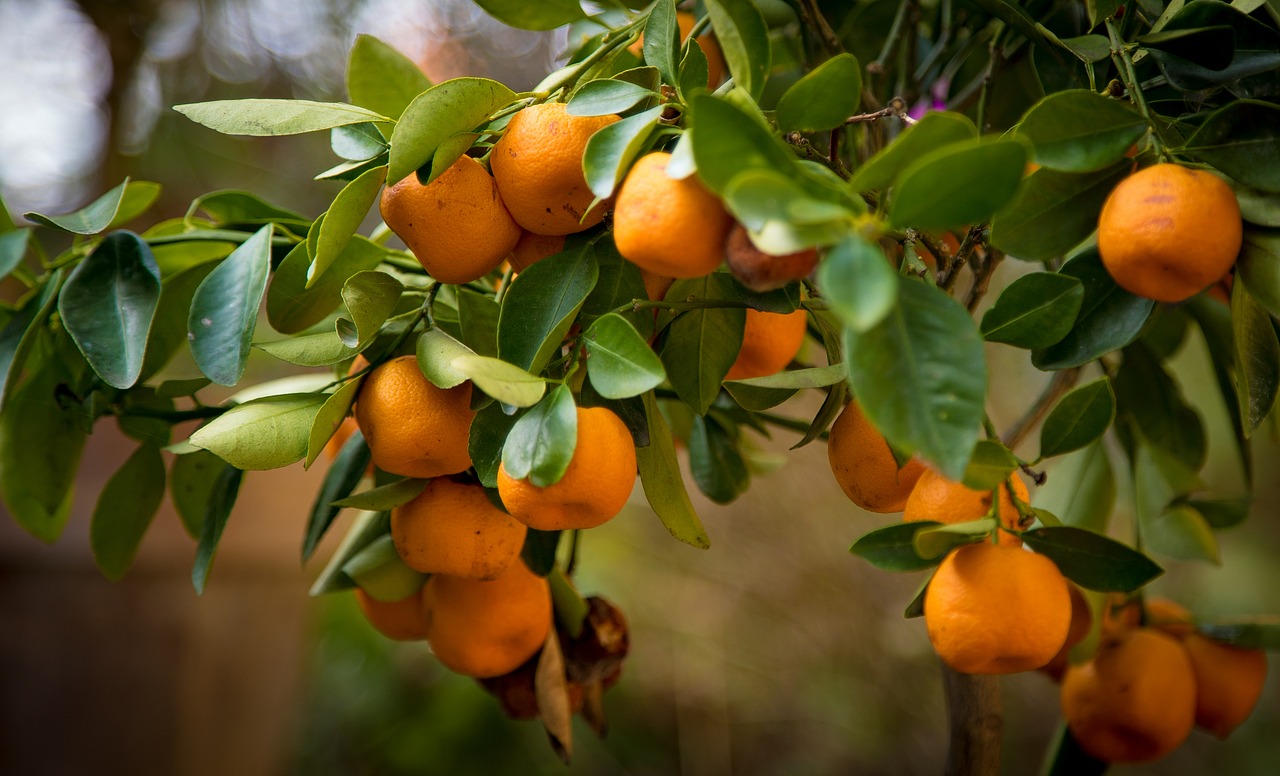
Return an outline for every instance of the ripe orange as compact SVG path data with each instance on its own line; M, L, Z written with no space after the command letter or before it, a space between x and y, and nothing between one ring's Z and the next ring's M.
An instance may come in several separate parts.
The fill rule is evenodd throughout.
M372 626L386 637L400 641L421 640L427 637L430 624L423 607L422 594L420 590L398 601L386 602L376 600L359 588L355 588L356 599L363 615Z
M1089 604L1079 587L1068 581L1068 586L1071 602L1071 620L1066 641L1056 655L1040 670L1051 677L1056 682L1060 682L1069 664L1070 651L1087 637L1092 627L1093 617Z
M409 477L426 478L462 472L472 465L468 448L470 425L475 413L470 409L471 383L467 382L450 389L441 389L429 382L420 370L414 356L401 356L380 365L365 377L356 401L355 416L369 447L373 463L384 471Z
M500 198L494 180L479 162L464 155L430 184L422 186L414 173L384 190L381 199L381 214L388 227L400 237L431 276L440 282L454 284L466 283L480 278L497 267L511 251L521 233Z
M1242 219L1236 195L1224 181L1211 173L1166 163L1148 167L1124 179L1107 198L1098 221L1098 248L1104 265L1118 285L1134 294L1158 301L1175 302L1185 300L1221 278L1233 265L1242 245Z
M829 432L828 452L831 469L838 483L851 501L865 510L882 513L902 511L908 496L926 467L917 459L910 460L900 470L887 442L864 415L855 401L848 404L833 424Z
M610 410L601 407L579 408L577 412L577 442L568 468L560 480L546 487L539 487L526 479L516 480L500 465L497 479L500 497L511 515L532 528L546 531L591 528L610 520L620 512L632 491L637 474L637 463L633 438L625 424Z
M1267 673L1267 656L1263 650L1241 648L1219 642L1197 633L1191 633L1184 638L1183 642L1191 661L1197 689L1195 723L1223 740L1250 715L1261 694Z
M522 272L535 262L561 252L564 247L565 240L563 235L542 235L524 230L507 260L516 273Z
M488 582L441 574L431 576L424 587L423 600L431 625L427 641L442 664L456 673L479 678L496 677L513 671L537 652L546 640L552 626L552 604L547 580L532 573L521 560L517 560L500 576Z
M747 308L742 344L737 357L726 375L727 380L747 379L775 374L788 366L798 353L803 343L807 322L807 313L802 309L785 314L763 312Z
M1080 665L1069 667L1062 681L1061 702L1063 713L1072 734L1086 752L1103 761L1125 763L1154 761L1172 752L1187 738L1194 724L1196 703L1196 681L1190 657L1180 641L1169 634L1150 628L1136 628L1106 636L1092 659Z
M983 542L954 549L943 560L929 584L923 609L929 637L940 658L958 672L977 674L1008 674L1039 668L1049 662L1065 643L1071 622L1071 602L1067 582L1055 564L1047 557L1009 546Z
M951 524L978 520L988 515L991 508L991 491L975 491L959 482L950 480L935 470L929 468L919 478L907 499L904 509L904 521L936 521ZM1007 486L1002 484L999 489L1000 493L999 520L1006 529L1017 530L1019 526L1019 514L1009 494ZM1019 477L1013 476L1013 493L1023 502L1029 501L1029 494L1026 486ZM1014 535L1001 530L998 540L1002 545L1019 546L1022 542Z
M391 510L391 532L397 552L408 567L423 573L441 573L473 579L490 580L504 572L521 553L527 527L491 504L482 487L436 477L430 481L422 493L407 503Z
M812 248L790 254L776 255L763 252L752 243L746 228L739 224L734 224L728 236L725 248L725 259L730 271L744 286L758 292L764 292L784 287L789 283L805 278L818 264L818 252Z
M583 170L583 155L588 139L598 130L619 120L617 115L582 117L569 115L563 103L544 103L523 108L512 118L491 154L490 164L503 201L517 223L527 231L545 235L562 235L579 232L598 224L602 219L606 209L602 204L590 209L594 196L587 185Z
M641 268L655 274L676 278L701 277L716 269L723 259L724 241L734 221L721 202L693 176L679 180L668 177L665 171L672 155L664 152L652 152L637 161L627 175L619 191L613 217L614 241L621 255Z

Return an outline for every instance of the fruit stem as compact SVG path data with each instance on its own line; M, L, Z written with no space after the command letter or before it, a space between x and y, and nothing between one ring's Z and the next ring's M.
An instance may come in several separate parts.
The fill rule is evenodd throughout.
M1106 18L1105 22L1111 46L1111 57L1118 70L1121 79L1130 98L1137 106L1150 127L1153 144L1161 159L1165 160L1167 156L1166 145L1159 131L1158 125L1147 103L1136 74L1136 70L1130 53L1123 40L1117 21L1114 16Z

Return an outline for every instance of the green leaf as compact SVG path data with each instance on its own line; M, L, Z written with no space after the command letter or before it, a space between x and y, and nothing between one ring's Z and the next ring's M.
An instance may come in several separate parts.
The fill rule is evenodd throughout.
M231 135L266 136L290 135L330 129L334 127L367 122L387 122L390 118L354 105L285 99L240 99L178 105L174 106L175 110L195 122L219 132Z
M1027 349L1045 348L1058 342L1070 331L1077 318L1084 296L1084 288L1077 278L1061 274L1038 272L1022 276L1005 288L992 307L983 315L980 330L987 341L1000 342Z
M1162 362L1146 347L1138 343L1124 350L1124 361L1113 383L1117 399L1118 415L1133 422L1148 441L1174 455L1188 470L1197 471L1203 466L1207 452L1205 431L1199 414L1186 400ZM1126 426L1116 426L1120 430L1126 430Z
M377 167L367 171L348 183L335 198L321 223L315 254L308 272L306 287L311 289L336 262L348 245L376 200L386 176L386 167Z
M166 473L159 447L151 443L140 446L109 479L101 492L94 508L90 530L90 542L96 563L104 575L111 580L120 580L130 567L143 537L159 508L165 491Z
M704 94L695 94L690 100L690 141L699 179L709 190L722 196L731 180L744 170L769 169L779 172L788 171L794 167L795 158L759 120L728 100Z
M696 548L709 549L710 540L692 505L682 478L670 430L658 407L653 392L643 395L644 408L648 421L649 445L636 448L639 473L646 498L656 514L673 537Z
M375 488L334 500L330 503L333 507L358 509L369 511L388 511L408 503L422 493L430 480L426 479L405 478Z
M1280 192L1280 108L1270 103L1251 100L1238 100L1229 103L1209 116L1187 142L1187 151L1200 160L1207 162L1242 183L1272 193Z
M1069 333L1055 344L1032 353L1032 363L1039 369L1049 371L1079 366L1127 345L1137 338L1155 306L1154 301L1133 295L1117 286L1101 263L1096 248L1090 248L1068 261L1060 270L1059 274L1076 278L1084 285L1084 296L1075 324Z
M1131 162L1126 162L1091 173L1070 173L1044 168L1026 177L1020 193L1010 205L996 215L992 222L991 241L994 246L1021 260L1043 260L1063 255L1089 237L1096 228L1099 214L1107 196L1122 179L1131 173Z
M698 414L704 414L719 393L723 379L736 359L741 345L746 313L742 308L698 308L683 312L669 325L660 356L669 379L677 395ZM731 282L725 274L713 273L701 278L677 281L670 293L673 298L720 299L732 298Z
M643 38L643 56L645 63L657 69L664 83L674 85L679 83L677 61L680 45L675 0L657 0L651 8L645 24Z
M931 230L954 229L988 219L1014 198L1021 182L1026 163L1026 151L1021 143L1002 139L981 139L949 145L924 156L905 168L896 184L889 210L890 221L894 226Z
M1018 460L1006 446L996 440L984 439L977 442L964 474L963 484L974 490L989 491L994 490L1006 481L1010 475L1018 468Z
M978 138L978 133L972 122L962 114L951 112L930 112L900 135L895 141L872 157L856 171L849 185L855 191L861 192L885 188L895 183L901 173L917 160L929 153L953 144Z
M962 306L934 287L918 281L902 282L898 305L879 325L863 333L846 328L845 339L850 383L865 415L905 456L918 453L938 467L949 479L961 479L982 425L987 377L984 349L974 323Z
M414 98L431 87L430 81L415 62L388 44L371 35L358 34L349 54L346 73L346 83L351 102L392 119L398 119Z
M847 367L841 362L829 366L787 370L771 375L749 379L726 381L724 387L741 407L749 411L758 412L767 410L787 400L799 390L823 388L844 382L847 378Z
M220 539L236 500L243 475L243 471L227 464L220 470L211 490L210 499L207 503L192 573L193 585L197 593L202 596Z
M209 193L195 199L187 211L188 221L197 213L202 211L215 221L215 225L229 227L243 225L255 225L260 226L270 222L276 222L296 229L299 233L307 229L311 221L297 213L274 206L249 192L233 190L223 190Z
M658 93L642 85L614 78L591 80L577 89L566 105L566 112L572 116L600 116L622 113L651 98L658 97Z
M354 379L346 382L329 395L314 418L308 441L308 449L303 468L310 468L344 420L348 417L359 390L362 379Z
M721 46L728 69L736 85L742 89L755 100L759 100L772 65L772 54L768 27L758 6L749 0L706 0L705 5L711 20L711 25Z
M416 346L416 356L420 369L430 382L438 388L447 389L461 384L468 379L467 375L453 366L454 359L475 353L438 327L424 331L418 338Z
M1248 439L1245 435L1243 421L1236 392L1234 374L1236 370L1234 340L1230 312L1227 306L1203 294L1192 298L1185 307L1195 320L1204 337L1211 362L1214 381L1230 422L1234 440L1247 485L1251 487L1253 480L1253 459Z
M1062 45L1083 62L1093 64L1106 59L1110 56L1110 43L1106 36L1093 34L1061 39Z
M1188 499L1187 504L1202 516L1211 528L1218 530L1232 527L1241 523L1248 517L1251 505L1250 498L1237 498L1235 499Z
M588 139L584 153L583 166L586 181L593 194L600 199L606 199L612 196L632 162L644 147L662 115L664 108L659 106L613 123L598 130Z
M94 235L106 230L114 220L124 198L129 182L127 178L123 182L80 210L62 216L47 216L32 212L24 213L24 217L29 221L70 233L84 235Z
M856 212L846 207L844 202L835 202L816 199L791 178L773 169L749 169L735 176L725 188L723 194L727 208L749 231L752 242L762 250L779 255L839 242L853 230Z
M528 411L511 427L503 447L502 465L508 475L517 480L527 479L536 487L545 488L560 481L572 460L577 440L577 412L572 393L566 385L561 385Z
M236 468L246 470L262 470L283 467L302 459L307 453L310 432L316 416L327 397L322 394L305 393L268 396L249 401L232 408L192 434L190 440L193 445L211 451Z
M1130 147L1146 133L1148 124L1140 113L1123 103L1085 89L1058 92L1045 97L1027 112L1017 129L1018 134L1030 141L1033 148L1033 160L1044 167L1069 172L1089 172L1103 169L1122 159Z
M938 565L939 558L926 559L919 556L915 548L915 537L918 532L939 527L944 524L932 521L918 521L893 524L866 534L857 540L850 548L850 552L866 560L878 569L895 572L908 572L924 570Z
M7 406L8 399L18 379L23 375L26 362L37 338L44 329L42 325L52 312L55 306L62 279L62 270L55 270L44 283L8 321L0 325L0 410Z
M1250 436L1262 423L1274 408L1280 386L1280 342L1271 318L1266 309L1253 297L1242 278L1237 277L1233 285L1231 299L1231 314L1236 357L1236 387L1245 436Z
M26 253L32 229L19 229L0 234L0 279L8 277L21 263Z
M583 335L587 356L586 366L592 385L600 395L610 399L619 399L642 394L656 387L666 380L666 373L661 360L635 328L621 315L610 313L594 321Z
M192 451L175 456L169 479L169 490L171 499L185 530L194 539L198 539L202 533L207 508L214 498L214 491L223 472L229 466L211 452L192 447Z
M490 115L515 99L515 93L496 81L482 78L455 78L432 87L417 97L404 111L391 137L391 149L387 181L398 182L428 162L432 162L438 149L455 135L471 132L488 123ZM466 150L464 146L450 159L434 159L430 175L422 183L428 183L450 166Z
M468 449L478 478L481 484L490 489L497 487L497 474L506 437L519 418L515 416L506 414L500 404L492 403L476 414L470 427Z
M498 324L498 351L501 359L536 374L542 371L556 352L598 278L599 271L589 245L584 245L581 249L555 255L534 263L518 276L510 285L504 298Z
M129 388L137 381L142 369L148 335L161 293L160 272L145 242L132 232L116 231L104 238L97 248L71 272L61 290L58 307L62 322L88 363L105 382L116 388Z
M220 385L231 386L238 382L243 375L269 270L272 225L263 227L239 247L205 278L194 294L187 323L188 338L193 357L201 372Z
M545 393L546 382L543 378L535 376L503 360L476 355L462 355L454 358L450 366L473 381L474 385L486 394L499 401L517 407L530 407L537 403Z
M532 4L526 0L476 0L476 4L492 16L512 27L530 30L548 30L586 18L577 0L541 0Z
M354 554L342 567L342 572L354 582L358 587L375 600L389 602L400 601L419 591L427 576L409 568L399 556L391 536L385 534L378 537Z
M384 137L375 124L367 123L332 128L330 132L330 148L339 157L353 163L347 170L353 179L360 174L380 165L372 165L366 164L388 152L389 147Z
M302 547L302 561L307 562L341 509L332 503L350 495L363 478L369 466L371 458L368 446L358 428L343 446L327 471L313 505Z
M677 94L686 94L709 87L710 75L707 57L700 43L696 40L686 39L682 45L679 67L679 82L677 86Z
M784 131L825 131L841 126L845 119L857 113L862 87L860 64L852 54L842 53L823 63L790 86L778 101L776 113L780 128Z
M1143 554L1109 538L1080 528L1063 526L1038 528L1021 533L1021 538L1030 548L1054 561L1064 575L1082 587L1095 591L1129 593L1140 588L1163 573L1163 569Z
M1273 230L1250 229L1245 231L1242 249L1235 266L1236 279L1243 280L1254 301L1262 305L1273 316L1280 317L1280 234Z
M309 590L309 595L316 596L351 588L356 585L342 570L345 565L363 549L380 537L389 535L389 513L385 512L376 513L360 512L356 517L343 540Z
M750 473L734 439L719 422L710 417L695 415L688 442L690 470L698 489L712 501L719 504L728 504L745 492L750 483Z
M997 520L993 517L985 517L980 519L928 528L916 532L913 539L915 551L921 558L939 560L952 550L965 545L982 541L991 535L997 528Z
M817 273L818 282L829 305L849 327L858 332L865 332L877 325L890 313L898 301L899 279L879 247L855 234L849 236L826 253Z
M458 308L459 324L463 343L480 355L497 356L497 327L501 309L499 303L489 296L459 287L456 292Z
M284 362L300 366L311 367L330 366L348 360L357 354L356 348L350 347L334 332L329 331L306 335L300 335L278 340L256 343L255 347Z
M386 255L386 249L358 235L349 241L323 275L308 287L307 280L310 262L305 243L299 243L286 256L273 273L267 293L266 308L268 320L275 330L284 334L295 334L306 330L328 317L342 301L342 290L348 278L357 273L374 269Z
M524 544L521 549L521 559L535 575L547 577L556 566L556 555L562 531L543 531L531 528L526 531Z
M128 180L125 184L125 190L115 214L106 229L115 228L136 218L148 211L158 198L163 188L159 183L148 181L138 181Z
M1197 630L1210 638L1242 648L1280 650L1280 619L1273 617L1255 617L1247 620L1199 623Z
M404 288L399 280L387 273L380 271L363 271L351 276L347 281L342 291L342 296L352 320L340 318L337 322L337 331L344 343L353 348L362 349L373 340L389 317L395 312Z
M1219 555L1217 544L1207 523L1182 500L1186 494L1203 486L1196 473L1168 452L1139 439L1133 458L1134 497L1140 532L1146 547L1167 556L1183 560L1206 560L1217 563Z
M1060 455L1088 446L1100 438L1110 426L1116 415L1116 402L1115 395L1107 378L1103 377L1070 392L1061 399L1045 420L1040 434L1040 454L1042 458Z
M1220 552L1216 538L1210 525L1196 509L1188 504L1174 504L1159 514L1149 517L1142 522L1143 537L1148 549L1161 555L1180 560L1201 560L1221 566Z

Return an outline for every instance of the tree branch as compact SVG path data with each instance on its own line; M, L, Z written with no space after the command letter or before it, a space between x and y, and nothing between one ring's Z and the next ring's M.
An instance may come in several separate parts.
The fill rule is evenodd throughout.
M999 676L962 674L942 663L944 690L947 702L950 733L950 743L944 775L949 776L997 776L1000 771L1001 743L1003 723Z
M1022 417L1011 426L1004 434L1002 440L1008 448L1013 449L1033 430L1037 427L1060 397L1073 387L1079 377L1081 367L1073 367L1057 371L1042 393Z

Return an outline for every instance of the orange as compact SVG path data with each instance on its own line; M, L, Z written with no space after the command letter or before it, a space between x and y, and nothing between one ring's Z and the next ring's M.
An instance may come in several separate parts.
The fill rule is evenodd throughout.
M655 274L676 278L701 277L717 269L723 257L724 243L733 220L717 197L703 186L694 175L678 180L668 177L665 171L672 155L664 152L653 152L639 159L628 173L619 191L613 217L614 241L621 255L641 268Z
M1083 749L1095 758L1108 762L1132 763L1158 760L1176 749L1189 735L1195 721L1196 681L1190 657L1180 641L1169 634L1150 628L1137 628L1106 636L1092 659L1080 665L1068 667L1062 683L1061 706L1071 733Z
M1197 690L1195 723L1223 740L1250 715L1261 694L1267 673L1267 656L1263 650L1240 648L1217 641L1197 633L1191 633L1184 638L1183 643L1189 655L1196 681Z
M803 343L807 322L807 314L802 308L787 314L762 312L748 308L746 314L742 344L736 359L725 376L727 380L747 379L775 374L788 366L798 353Z
M468 448L470 425L475 413L470 409L471 383L467 382L450 389L441 389L430 383L422 373L414 356L406 355L391 360L377 367L365 377L356 401L355 416L369 447L373 463L384 471L408 477L426 478L462 472L472 465Z
M919 460L911 459L900 469L887 442L864 415L855 401L847 404L830 429L828 444L829 462L835 478L849 499L858 506L869 511L883 513L902 511L911 491L926 468Z
M464 155L431 183L423 186L413 173L383 191L380 211L388 227L400 237L431 276L442 283L459 284L476 280L496 268L511 251L520 237L520 230L499 197L494 180L479 162Z
M577 441L568 467L560 480L546 487L539 487L527 479L516 480L500 465L497 479L500 498L511 515L531 528L547 531L591 528L610 520L621 511L632 491L637 475L637 463L633 438L625 424L611 411L603 407L581 408L577 410Z
M594 196L588 187L583 170L583 155L588 139L598 130L619 120L616 115L582 117L569 115L563 103L545 103L524 108L512 118L490 155L490 164L503 201L517 223L527 231L545 235L563 235L583 231L601 222L606 209L602 204L591 209Z
M536 653L546 640L552 626L552 607L549 586L546 579L534 575L522 561L517 560L501 575L492 581L481 581L441 574L431 576L424 587L423 601L430 623L428 641L434 653L443 665L456 673L479 678L497 677L513 671Z
M1065 643L1069 631L1072 606L1067 582L1052 560L1020 548L984 542L963 546L947 554L929 583L924 602L924 615L929 638L941 659L958 672L976 674L1008 674L1039 668L1049 662Z
M653 301L662 301L665 297L666 293L674 282L674 278L666 276L659 275L644 269L639 269L648 298Z
M498 577L520 555L527 530L525 526L494 506L480 485L464 484L441 478L431 479L423 491L411 501L392 510L391 532L397 552L407 566L422 573L442 573L474 579L490 580Z
M386 637L400 641L421 640L426 638L429 628L429 623L422 605L422 591L420 590L398 601L386 602L376 600L359 588L355 588L356 599L363 615L372 626Z
M1068 666L1071 650L1086 638L1092 627L1093 617L1089 604L1079 587L1069 581L1068 586L1071 602L1071 620L1066 641L1056 655L1044 666L1039 669L1048 675L1056 682L1060 682Z
M975 491L959 482L951 480L929 467L919 478L907 499L904 509L904 521L935 521L951 524L978 520L988 515L991 508L992 491ZM1001 484L1000 492L999 520L1005 528L1016 531L1019 527L1019 514L1009 494L1007 485ZM1024 503L1030 499L1027 487L1018 476L1013 476L1013 493ZM1022 544L1017 537L1000 530L998 542L1014 546Z
M1224 181L1211 173L1166 163L1148 167L1124 179L1109 195L1100 214L1098 225L1098 247L1103 263L1117 284L1136 295L1167 303L1185 300L1221 278L1233 266L1242 244L1242 219L1236 195Z
M543 259L561 252L564 247L565 240L563 235L542 235L527 231L524 231L507 259L515 273L522 272L534 263Z
M708 88L713 88L720 84L723 77L725 63L722 52L714 34L709 32L705 32L698 37L696 42L703 52L708 61ZM693 13L679 10L676 14L680 40L682 44L686 42L697 20ZM628 47L628 51L638 57L643 57L643 34L637 42Z
M1184 638L1194 633L1194 626L1193 619L1186 608L1168 599L1155 597L1145 599L1143 611L1146 626L1158 629L1179 638Z
M746 228L736 223L729 233L725 248L725 260L733 276L746 287L757 292L765 292L783 287L792 282L806 277L817 266L818 252L812 248L788 254L776 255L763 252L752 243Z

